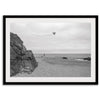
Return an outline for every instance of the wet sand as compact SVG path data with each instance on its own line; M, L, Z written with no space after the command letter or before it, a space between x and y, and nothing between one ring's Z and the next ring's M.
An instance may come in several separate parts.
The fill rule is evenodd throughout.
M91 65L90 63L92 62L88 61L77 61L70 59L72 60L64 59L63 59L59 57L49 57L43 56L45 57L36 57L36 59L38 63L38 67L30 74L24 73L20 73L15 76L18 77L90 77L91 75Z

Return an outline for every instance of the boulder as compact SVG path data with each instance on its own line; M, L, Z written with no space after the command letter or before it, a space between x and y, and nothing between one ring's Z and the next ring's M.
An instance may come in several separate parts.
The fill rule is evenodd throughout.
M91 61L91 57L86 57L88 58L83 58L84 60Z
M24 72L30 73L34 71L34 70L38 65L34 56L31 50L27 50L25 46L23 45L23 41L21 40L17 34L11 33L10 34L10 76L13 76L17 74L17 73Z
M62 57L62 59L69 59L66 57Z

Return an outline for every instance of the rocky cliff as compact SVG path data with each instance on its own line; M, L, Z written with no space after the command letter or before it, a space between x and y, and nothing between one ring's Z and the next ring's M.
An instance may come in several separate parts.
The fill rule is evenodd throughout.
M29 73L33 72L34 70L38 65L38 63L37 63L35 58L31 50L27 50L23 44L23 41L19 38L17 34L11 33L10 34L10 76L13 76L17 74L18 73L24 72Z

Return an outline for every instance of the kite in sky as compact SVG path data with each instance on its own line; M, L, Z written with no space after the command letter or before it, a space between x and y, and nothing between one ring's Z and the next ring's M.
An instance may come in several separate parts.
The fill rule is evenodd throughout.
M57 32L53 32L53 35L57 34L55 33Z

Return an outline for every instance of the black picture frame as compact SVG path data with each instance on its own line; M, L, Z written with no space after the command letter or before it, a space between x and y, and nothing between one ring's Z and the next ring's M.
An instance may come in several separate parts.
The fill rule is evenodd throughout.
M3 85L98 85L98 15L3 15ZM6 19L9 18L95 18L95 38L96 36L95 43L95 49L94 47L95 51L95 59L96 57L95 62L96 62L95 65L96 66L95 69L95 82L6 82L6 66L7 68L6 63Z

